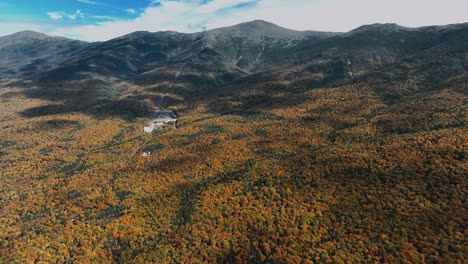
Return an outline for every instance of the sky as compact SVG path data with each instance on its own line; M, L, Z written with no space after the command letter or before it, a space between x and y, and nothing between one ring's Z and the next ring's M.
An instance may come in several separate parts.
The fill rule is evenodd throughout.
M190 33L227 26L259 19L268 21L287 28L298 30L311 30L345 32L366 24L379 23L395 23L409 27L415 27L431 25L441 25L468 22L468 0L323 0L0 0L0 36L6 35L25 30L32 30L56 36L60 36L87 41L104 41L136 31L163 31L167 30Z

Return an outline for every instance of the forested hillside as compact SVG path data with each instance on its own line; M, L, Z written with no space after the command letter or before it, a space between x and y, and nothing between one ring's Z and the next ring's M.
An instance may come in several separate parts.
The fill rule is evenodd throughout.
M197 40L184 48L195 47L202 52L188 55L187 69L173 77L183 60L169 63L165 72L158 70L117 74L107 68L110 64L93 61L100 70L93 78L77 79L73 70L70 79L49 81L42 79L50 72L31 79L3 80L0 87L0 263L464 263L466 260L468 49L467 26L431 27L414 31L393 25L366 27L345 34L298 33L286 36L296 41L275 47L287 52L277 58L269 56L255 66L252 61L237 69L217 55L216 47L203 51L203 43ZM163 108L177 110L179 117L178 129L166 127L150 134L141 133L155 102L164 95ZM225 67L211 75L206 69L219 66L206 63L218 57ZM55 73L81 65L74 58L54 70ZM129 39L136 42L145 32L112 41L118 46ZM182 46L161 55L185 57ZM89 47L108 44L93 43L74 54L86 53ZM268 58L282 62L278 66L265 62ZM227 30L210 32L213 38ZM405 43L414 43L404 47L400 39L406 37ZM218 36L216 46L226 40ZM146 157L141 155L144 150L153 154ZM169 48L171 43L156 44Z

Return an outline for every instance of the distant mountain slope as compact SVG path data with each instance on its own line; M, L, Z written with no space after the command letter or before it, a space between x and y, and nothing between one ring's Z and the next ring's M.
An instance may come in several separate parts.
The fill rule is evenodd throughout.
M245 88L271 82L287 84L295 89L307 89L319 87L332 87L356 81L360 79L397 85L408 95L431 86L442 85L451 78L467 72L468 24L411 28L402 27L395 24L380 24L366 25L346 33L338 33L289 30L261 20L257 20L229 27L191 34L172 32L136 32L104 42L88 43L47 36L32 32L23 32L0 38L0 78L28 77L40 88L32 93L48 99L67 98L74 94L80 94L80 100L91 102L121 94L129 94L129 87L136 86L133 90L142 92L137 98L154 100L157 93L170 93L181 98L188 98L200 94L209 93L214 89L218 92L243 83ZM381 88L388 98L401 96ZM80 92L84 86L89 93Z
M51 72L45 72L42 79L55 80L65 80L78 77L98 75L124 79L131 78L143 73L148 81L161 78L160 73L164 77L165 73L154 70L164 67L172 71L183 64L190 68L194 76L200 75L202 71L218 72L213 78L213 83L218 84L231 79L235 79L271 66L276 54L275 48L289 48L306 39L316 39L337 35L333 33L306 31L302 32L286 29L264 21L255 21L226 28L218 29L192 34L184 34L173 32L136 32L106 42L90 44L69 58L63 60L61 65ZM149 77L156 74L157 76Z
M256 73L280 70L288 66L300 67L316 76L321 76L318 81L321 84L331 79L341 81L348 80L384 65L392 64L422 51L438 45L450 38L456 37L453 32L467 30L468 24L463 24L439 27L407 28L392 24L376 24L363 26L347 33L338 33L289 30L261 20L257 20L230 27L211 30L193 34L183 34L175 32L137 32L105 42L95 43L87 43L54 37L32 32L23 32L0 38L0 76L19 76L32 73L39 74L42 80L68 80L78 78L93 78L97 76L111 77L117 79L135 79L140 82L144 80L150 83L156 80L163 79L177 71L183 63L191 76L202 76L207 72L213 73L210 82L215 85ZM144 78L139 78L139 74L144 74Z
M257 20L248 22L229 27L215 29L195 34L198 35L220 37L244 38L246 41L254 43L261 43L266 39L270 39L276 41L284 41L289 42L302 40L314 37L328 37L340 34L340 33L313 31L300 31L284 28L269 22L261 20Z
M11 77L15 77L27 75L45 71L56 66L74 53L74 52L87 45L85 42L67 39L60 37L52 37L39 33L31 31L24 31L7 36L0 37L0 78Z

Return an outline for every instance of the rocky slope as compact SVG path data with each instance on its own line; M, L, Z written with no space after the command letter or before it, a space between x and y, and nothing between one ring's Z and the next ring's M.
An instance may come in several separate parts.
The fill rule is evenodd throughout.
M89 44L84 42L58 37L52 37L39 33L31 31L23 31L8 36L0 37L0 79L25 76L46 71L55 67L68 58L76 51Z
M113 98L118 94L129 94L131 90L140 90L140 94L135 96L139 100L146 99L155 100L155 93L170 93L181 98L189 98L196 95L231 89L229 87L241 84L259 84L274 80L298 89L335 86L361 80L399 84L404 94L411 94L422 89L439 86L451 78L465 74L467 69L468 24L411 28L402 27L394 24L380 24L366 25L346 33L338 33L289 30L264 21L254 21L234 26L191 34L172 32L136 32L105 42L89 43L48 36L32 32L23 32L0 38L0 78L28 79L34 83L37 89L28 92L28 96L39 96L46 99L75 100L74 96L79 95L79 105L83 101L92 104L99 100ZM389 98L400 96L387 90L383 89Z

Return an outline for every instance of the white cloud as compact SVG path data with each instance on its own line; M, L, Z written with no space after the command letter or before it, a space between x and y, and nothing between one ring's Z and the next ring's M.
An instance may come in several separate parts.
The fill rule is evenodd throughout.
M200 6L196 11L200 13L211 13L241 4L256 2L258 0L214 0L212 1L207 3Z
M76 12L72 14L70 14L66 12L48 12L47 14L51 19L56 20L60 20L64 18L67 18L71 20L74 20L78 18L84 18L84 12L83 14L81 10L76 10Z
M97 3L98 2L87 0L76 0L79 2L87 4L96 5Z
M250 5L246 8L228 8L243 3L252 2L252 0L214 0L205 4L202 0L183 0L179 1L167 0L159 0L157 5L153 5L149 7L135 19L127 20L106 21L95 25L79 26L72 28L58 28L49 33L62 36L72 34L89 41L106 40L139 30L153 31L170 30L182 32L189 32L200 31L205 28L209 29L231 25L252 20L261 19L272 22L284 27L299 30L347 31L364 24L392 22L411 27L429 25L468 22L468 0L447 0L443 1L433 0L395 0L391 1L383 0L293 0L257 0L255 5ZM68 16L59 13L63 18Z
M136 31L148 31L171 30L183 32L193 31L189 20L187 23L180 23L185 19L189 19L193 10L200 5L193 3L186 3L166 0L160 2L160 6L147 8L139 17L133 20L108 21L100 23L96 25L89 25L72 28L59 28L51 33L55 35L63 36L71 34L81 36L81 39L90 41L101 40L106 40Z
M54 20L58 20L63 18L63 14L62 16L61 12L48 12L47 14L50 18Z
M92 15L94 16L90 16L93 18L105 20L117 20L117 18L116 17L108 16Z
M81 10L76 10L75 14L69 15L68 16L69 19L75 20L77 18L84 18L84 12L83 14Z
M129 9L125 9L124 11L131 14L135 14L136 12L136 10L132 8L127 8Z

